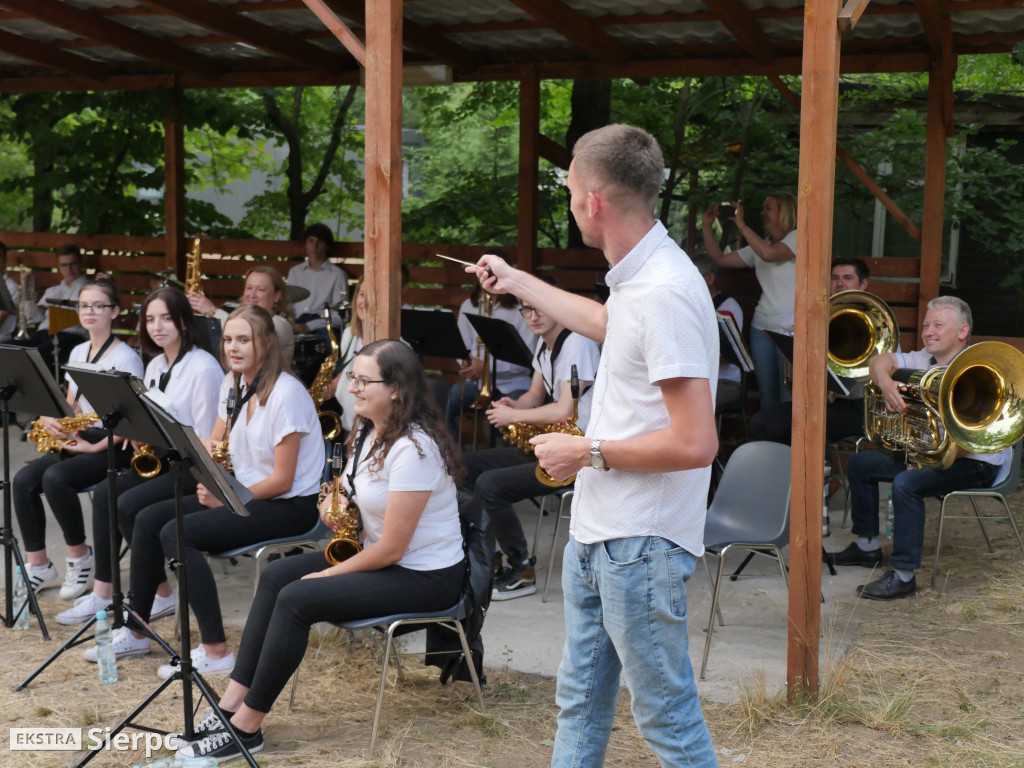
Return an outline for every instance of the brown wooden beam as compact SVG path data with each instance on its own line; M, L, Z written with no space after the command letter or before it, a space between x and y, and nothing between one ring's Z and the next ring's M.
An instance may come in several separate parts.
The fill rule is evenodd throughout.
M572 158L572 154L570 150L547 137L543 135L538 135L537 139L539 156L562 170L568 171Z
M538 146L540 118L540 81L532 67L526 67L520 82L519 155L517 241L518 250L517 267L527 272L533 273L536 257L539 202L539 179Z
M365 67L366 59L366 53L364 44L352 31L334 12L323 0L303 0L305 4L350 53L361 66Z
M836 142L836 155L882 204L886 209L917 243L921 243L921 232L915 223L900 209L898 205L866 171ZM778 76L769 76L769 80L773 83L787 101L799 112L801 103L800 98Z
M403 19L403 41L405 46L440 63L449 65L458 72L471 73L476 70L482 61L481 55L448 39L434 28L425 26ZM365 27L364 0L326 0L327 4L334 10L352 22Z
M920 287L918 309L918 328L922 327L928 301L939 295L943 249L947 147L947 133L944 122L944 104L952 76L951 69L938 62L929 74L928 103L926 133L920 275Z
M54 69L72 74L89 81L90 85L102 81L112 73L111 69L105 65L80 55L65 52L47 43L13 34L0 29L0 51Z
M216 77L225 69L218 63L201 54L178 46L164 39L152 36L107 19L92 11L82 9L68 3L54 0L5 0L4 6L22 11L33 18L43 21L55 27L67 30L98 44L108 45L169 67L208 77Z
M400 338L401 197L402 177L402 52L403 0L366 0L366 41L367 57L366 80L365 197L365 283L368 305L369 326L364 342L387 338Z
M850 31L855 27L861 16L867 8L870 0L847 0L839 15L839 26L840 32L846 32Z
M913 0L913 4L920 20L933 55L937 56L941 54L943 34L942 30L941 15L938 5L934 0Z
M235 6L224 6L202 0L141 0L145 4L209 29L231 35L241 41L317 70L329 72L345 69L348 65L345 58L329 50L311 44L282 31L252 20L238 12Z
M588 17L568 6L559 0L510 0L511 3L535 18L544 22L568 40L576 44L584 51L600 61L616 65L620 65L626 61L629 53L628 49L604 31Z
M736 39L743 48L754 60L762 64L770 64L774 57L775 45L760 27L747 8L737 0L703 0L703 3Z
M164 120L164 179L165 257L165 268L173 269L182 280L186 273L186 250L184 242L185 218L185 168L184 133L180 100L182 94L178 91L168 114Z
M798 234L796 260L796 317L793 370L793 436L792 445L789 610L787 672L788 697L792 701L817 699L819 668L823 461L825 440L827 317L832 246L838 112L838 84L841 40L837 22L839 0L806 0L805 9L798 193Z

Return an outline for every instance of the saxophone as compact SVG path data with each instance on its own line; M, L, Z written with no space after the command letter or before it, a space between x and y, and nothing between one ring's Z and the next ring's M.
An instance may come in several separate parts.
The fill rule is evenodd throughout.
M584 433L576 424L578 418L579 384L577 369L574 364L571 369L571 390L573 401L573 415L564 423L540 424L540 425L523 422L515 422L501 429L503 437L512 445L527 455L534 453L534 446L528 441L535 436L550 433L560 433L583 437ZM556 480L543 469L539 463L535 470L535 478L544 485L553 488L565 487L575 482L575 474L561 481Z
M92 426L99 421L99 416L95 411L56 420L69 436L64 438L55 437L46 430L41 418L33 422L27 435L27 440L35 443L37 451L41 453L60 452L71 439L74 434L80 431Z
M329 307L326 304L323 312L330 344L330 352L322 363L310 388L309 393L318 411L318 417L324 439L333 441L341 432L341 425L338 415L330 411L320 409L327 398L323 393L333 379L339 355L339 346L332 327Z
M203 294L201 282L202 282L201 265L201 237L194 238L192 249L188 256L186 267L186 273L184 285L184 291L187 295L191 293Z
M219 464L230 474L234 474L232 461L229 450L229 437L231 422L231 417L235 402L235 389L231 388L228 394L226 406L226 414L225 429L223 438L219 444L215 446L212 452L212 457L215 462Z
M339 489L341 482L340 474L342 462L341 456L342 444L335 444L332 462L334 476L331 483L324 483L321 488L318 504L324 518L336 531L324 551L327 562L333 566L362 551L358 542L359 508L354 504L341 505ZM324 510L324 502L330 497L330 504Z
M160 474L162 467L162 463L151 445L147 443L140 443L139 447L134 453L130 462L131 468L141 477L145 479L150 479Z
M20 279L20 293L18 301L18 311L16 331L14 338L18 340L25 340L29 337L28 325L29 317L36 302L35 279L30 267L23 267Z

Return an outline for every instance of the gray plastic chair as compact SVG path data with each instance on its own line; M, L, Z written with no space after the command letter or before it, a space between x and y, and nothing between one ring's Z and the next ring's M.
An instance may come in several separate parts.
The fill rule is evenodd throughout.
M1019 484L1021 468L1021 441L1013 445L1011 466L1007 478L997 485L988 488L960 490L939 496L941 503L932 573L931 586L935 587L944 525L946 519L977 519L990 552L995 552L984 525L985 520L1008 521L1024 554L1024 541L1006 500L1006 496L1015 491ZM948 500L960 497L969 497L974 513L973 518L969 515L947 514L946 508ZM977 498L993 498L1001 504L1005 513L981 516L977 504Z
M720 624L725 624L719 607L720 591L724 573L725 555L734 547L756 554L770 555L777 560L784 580L788 587L788 573L781 551L789 542L790 473L791 449L787 445L765 441L756 441L740 445L729 459L712 503L708 510L704 535L705 556L704 561L713 590L713 597L700 676L703 681L705 677L716 613ZM709 554L719 558L717 579L713 577L706 558Z

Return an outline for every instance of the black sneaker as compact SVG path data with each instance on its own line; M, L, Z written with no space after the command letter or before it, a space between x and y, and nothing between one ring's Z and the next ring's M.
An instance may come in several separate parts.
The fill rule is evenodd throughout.
M536 593L536 582L534 566L534 560L531 559L527 565L521 566L511 566L503 571L495 581L492 591L492 600L498 601L512 599Z
M180 749L203 739L215 732L224 730L224 726L221 720L212 707L208 707L200 720L194 727L192 740L186 740L184 733L170 734L166 745L171 749Z
M213 732L203 738L176 751L176 758L213 758L219 763L242 757L242 752L227 730ZM251 755L263 750L264 743L262 730L258 730L252 737L240 736L241 742Z

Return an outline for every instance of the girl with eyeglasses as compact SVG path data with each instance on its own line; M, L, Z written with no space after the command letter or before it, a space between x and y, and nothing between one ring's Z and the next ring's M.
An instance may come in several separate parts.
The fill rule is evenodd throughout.
M191 654L194 671L204 674L226 674L233 668L235 658L227 646L216 583L203 552L215 553L271 539L302 535L312 530L317 522L317 495L326 458L316 408L302 383L292 374L283 370L272 318L263 308L250 305L235 310L225 322L222 343L223 362L229 371L219 387L217 419L209 438L204 441L210 451L227 435L235 478L255 496L246 506L249 517L240 517L221 505L209 489L199 484L195 494L184 498L184 543L189 583L189 603L197 621L202 641ZM138 514L133 534L130 576L131 606L145 622L152 618L155 594L164 577L164 559L178 557L175 500L149 505ZM149 640L130 617L133 642L124 647L123 656L149 653ZM159 668L158 675L166 679L179 669L169 664ZM95 647L85 652L86 658L95 661ZM234 390L233 407L228 411L229 390Z
M144 301L141 311L140 342L143 350L152 356L142 380L150 391L160 391L182 422L192 427L198 435L205 437L211 433L217 416L217 397L224 373L219 361L199 346L200 330L185 294L177 288L165 287L152 292ZM93 493L93 537L96 563L95 578L92 591L77 599L72 607L56 616L60 624L73 625L90 620L98 610L108 605L112 597L109 504L108 484L102 482ZM167 461L163 459L160 476L145 479L134 471L119 474L116 481L118 547L122 539L131 544L136 517L142 509L160 501L174 498L175 488L174 478L168 471ZM174 614L177 600L165 577L158 590L151 619ZM114 631L114 651L121 654L142 644L132 642L127 629L121 628ZM195 479L187 472L182 483L186 494L195 492Z
M47 454L22 468L13 480L13 502L22 535L31 585L36 592L60 585L60 597L67 600L78 598L88 590L95 566L92 548L87 546L84 520L78 493L103 480L107 470L107 431L98 425L69 436L54 417L41 417L42 424L50 435L67 441L62 452ZM139 377L143 372L142 362L136 351L112 335L112 324L120 311L119 293L112 282L100 280L87 282L78 295L78 317L90 338L71 350L69 363L90 363L101 369L124 371ZM54 564L48 558L45 540L46 518L41 495L45 495L54 516L61 528L68 549L67 564L63 584ZM80 395L75 380L67 374L67 401L77 415L94 410L85 397ZM127 467L131 456L129 452L117 450L116 461L119 468Z
M456 446L443 423L415 353L400 341L382 340L364 346L355 359L347 387L354 396L355 424L348 441L350 458L340 477L344 485L342 504L357 504L365 531L362 551L330 567L319 552L274 561L263 571L240 644L237 661L219 705L250 752L263 749L262 722L304 656L311 626L319 621L342 621L409 612L446 610L458 601L466 571L455 484L462 470ZM178 751L178 757L213 757L222 762L240 754L216 715L209 709L195 731L196 740Z

